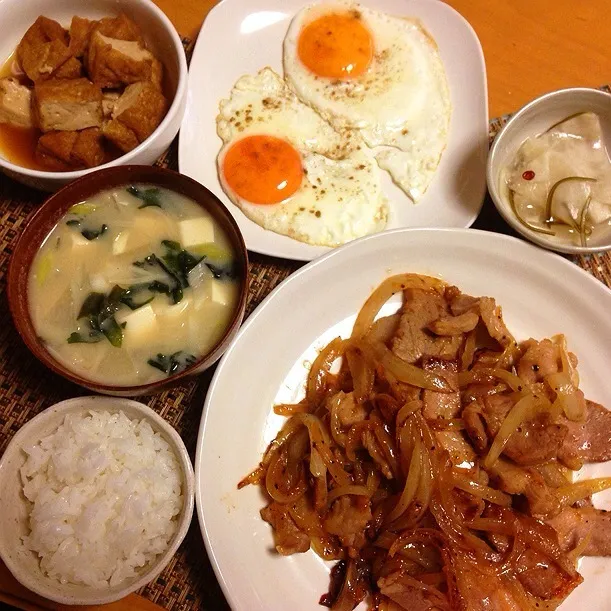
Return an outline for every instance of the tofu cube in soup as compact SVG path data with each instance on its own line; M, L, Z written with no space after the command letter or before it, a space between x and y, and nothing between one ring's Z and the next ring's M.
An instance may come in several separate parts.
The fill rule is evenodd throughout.
M231 284L221 280L214 279L212 282L212 289L211 298L214 303L225 306L231 303L232 297L232 288Z
M100 127L102 123L102 93L100 88L84 78L70 80L52 80L36 83L34 90L34 107L40 129L44 132L55 130L68 131L82 130L91 127Z
M135 342L139 343L147 340L151 333L155 333L157 324L155 311L150 305L146 305L134 311L121 312L117 314L116 319L120 325L125 325L124 336L126 341Z
M184 248L212 242L214 242L214 225L211 218L198 218L196 219L190 219L179 222L180 241Z
M31 105L31 90L27 87L19 83L17 79L9 77L0 79L0 123L7 123L14 126L30 128L33 124Z

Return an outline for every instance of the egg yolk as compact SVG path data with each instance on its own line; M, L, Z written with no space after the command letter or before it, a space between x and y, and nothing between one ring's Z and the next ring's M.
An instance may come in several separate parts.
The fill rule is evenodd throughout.
M333 13L324 15L309 23L300 33L298 43L298 55L302 63L315 74L321 77L326 77L344 79L359 76L366 71L373 57L373 42L371 34L363 22L357 10L346 13Z
M299 152L287 141L269 135L255 135L240 139L228 149L223 162L223 173L227 184L237 195L251 203L260 204L276 204L290 197L300 186L303 176L302 162Z

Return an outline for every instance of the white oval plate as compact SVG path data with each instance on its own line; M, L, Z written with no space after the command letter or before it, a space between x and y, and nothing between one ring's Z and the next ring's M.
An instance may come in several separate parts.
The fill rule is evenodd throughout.
M225 195L218 180L216 158L222 143L216 132L216 119L220 100L228 97L233 86L240 76L254 73L269 65L282 75L282 43L291 18L308 0L224 0L210 11L200 32L190 67L188 100L179 138L179 170L202 183L225 203L234 216L244 236L248 249L259 253L299 260L310 260L329 250L325 247L312 246L263 229L245 216ZM453 9L442 2L426 0L364 0L363 4L387 13L420 18L437 42L448 77L453 109L449 142L432 183L421 202L416 207L383 171L383 185L390 202L390 216L387 228L410 227L468 227L475 219L481 207L485 191L485 169L488 147L487 85L484 58L479 41L470 25Z
M611 358L611 292L603 284L567 260L509 236L473 230L402 229L366 237L335 250L300 269L274 290L249 318L222 359L209 390L200 427L195 464L197 513L209 555L229 603L235 611L266 611L270 609L321 610L318 601L329 585L328 566L312 552L285 557L274 554L271 528L258 515L265 502L258 488L250 486L238 492L236 483L256 467L265 449L285 420L273 414L272 404L302 397L307 367L320 348L336 335L349 336L355 315L373 289L388 275L409 271L438 276L471 294L494 296L501 305L508 326L519 340L547 337L565 332L570 349L580 357L581 386L589 398L611 407L611 377L607 371ZM602 570L611 568L611 560L589 559L582 564L585 581L562 607L562 611L604 611L611 606L611 584Z

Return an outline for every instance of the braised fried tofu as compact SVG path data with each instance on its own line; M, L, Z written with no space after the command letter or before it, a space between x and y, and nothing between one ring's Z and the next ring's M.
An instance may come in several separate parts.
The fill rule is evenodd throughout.
M161 122L167 110L167 101L157 86L150 82L140 82L128 86L116 105L112 120L105 124L103 128L103 134L119 148L125 152L131 150L149 136Z
M143 47L145 45L141 30L138 25L123 13L118 16L113 18L109 17L99 20L95 25L95 30L105 36L126 41L134 41L139 42Z
M68 46L68 34L60 24L41 15L36 21L26 32L17 48L17 57L22 69L33 82L43 79L53 78L55 74L71 56Z
M100 165L104 162L105 153L103 147L101 130L95 126L78 132L78 136L71 153L71 158L76 162L86 167L94 167Z
M25 47L39 45L57 40L67 45L68 43L68 34L64 28L57 22L44 16L39 16L37 20L29 28L24 35L17 48L17 57L21 62L21 54Z
M116 120L111 120L103 125L102 131L103 135L119 149L126 153L137 147L140 143L134 131L129 128L122 123Z
M92 35L89 47L87 65L90 77L93 82L104 88L114 88L142 81L151 80L153 69L154 56L137 41L129 41L108 37L95 30Z
M35 83L33 105L40 129L44 132L57 130L64 131L80 130L91 127L100 127L102 123L102 93L100 88L84 78L70 80L53 80Z
M121 92L117 91L104 91L103 94L102 103L103 115L104 119L111 119L115 109L117 103L121 96Z
M93 167L103 164L105 155L99 128L89 128L79 131L53 131L42 135L39 139L35 154L37 161L49 169L61 171L85 167Z
M77 164L71 159L71 154L78 136L78 132L74 131L53 131L42 135L39 139L35 153L36 161L50 170L59 171L64 171L77 168Z
M158 87L162 89L163 73L163 64L155 58L153 60L150 81Z
M73 57L79 58L84 56L88 48L90 37L94 27L97 25L97 22L76 16L74 16L70 25L69 36L70 40L69 45L70 50Z
M53 75L53 78L58 79L79 79L82 75L82 64L78 59L74 57L70 57L67 61L56 70Z
M20 63L23 70L30 79L35 82L52 78L71 58L69 47L59 40L55 40L50 42L40 44L28 45L23 48L20 58Z
M31 90L27 87L19 83L17 79L10 77L0 79L0 123L7 123L14 126L25 127L32 127L33 121L31 102Z

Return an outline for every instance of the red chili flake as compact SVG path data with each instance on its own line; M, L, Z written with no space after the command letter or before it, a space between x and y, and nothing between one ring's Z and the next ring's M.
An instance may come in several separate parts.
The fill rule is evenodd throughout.
M535 172L531 170L527 170L522 174L522 178L525 180L529 181L535 178Z

